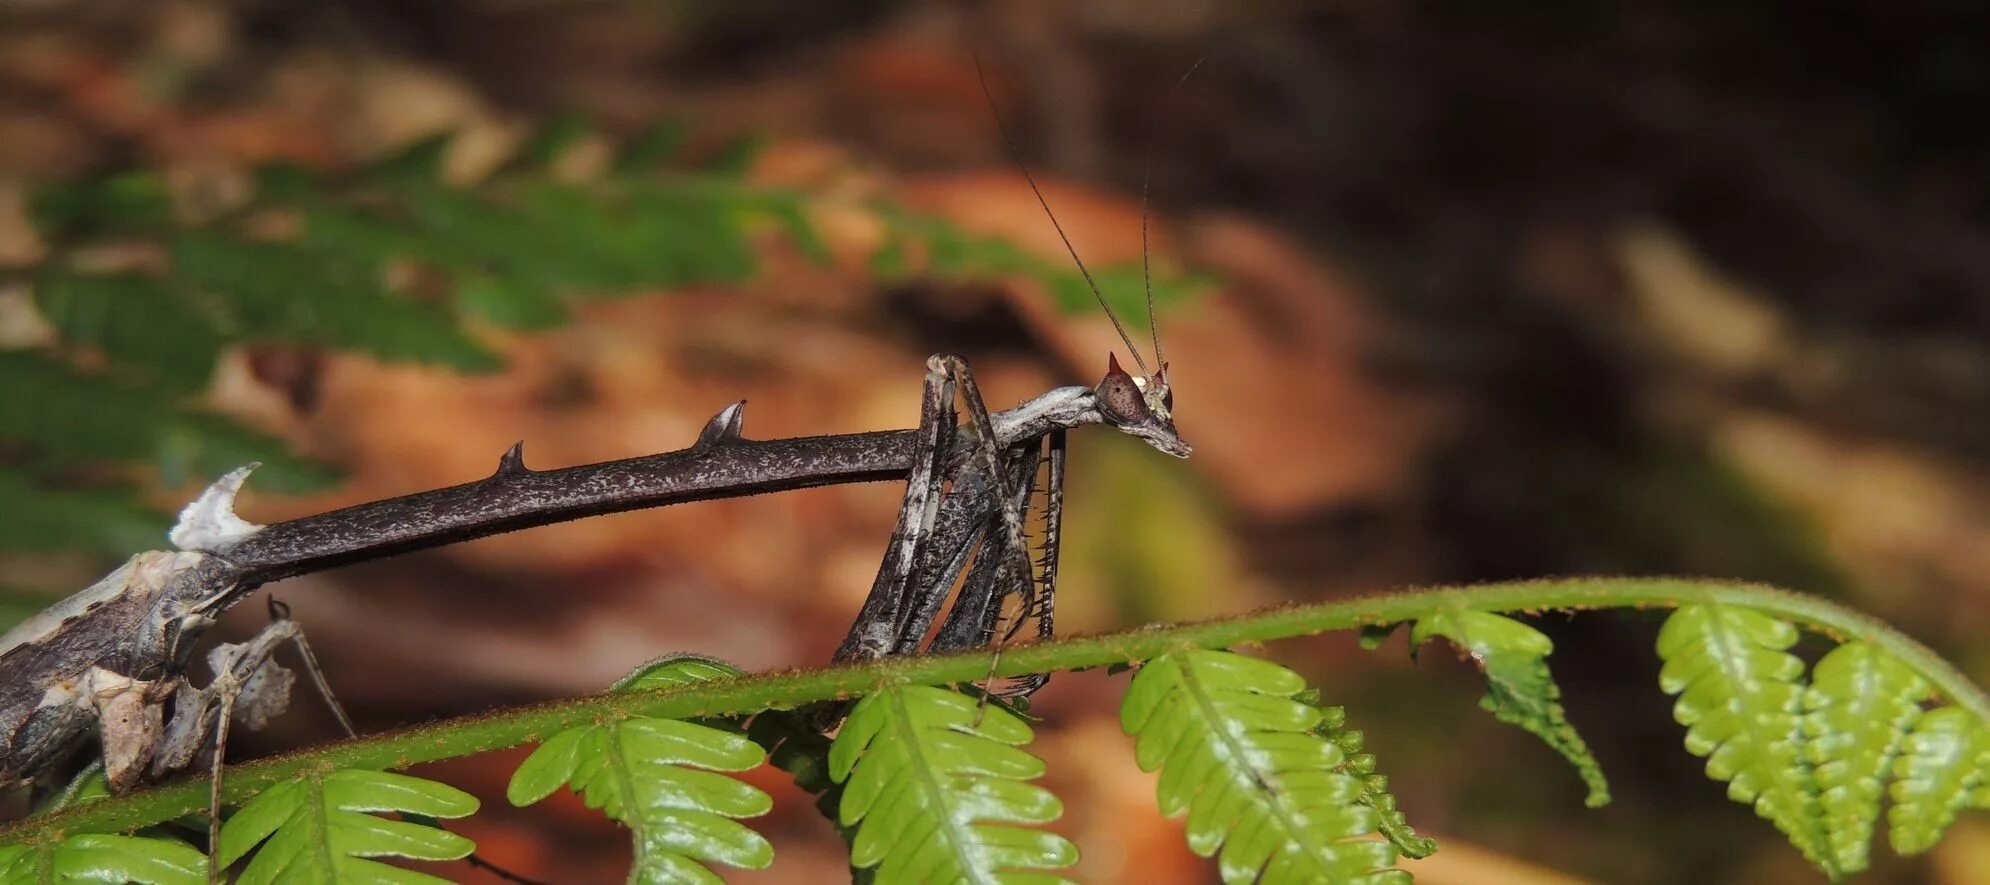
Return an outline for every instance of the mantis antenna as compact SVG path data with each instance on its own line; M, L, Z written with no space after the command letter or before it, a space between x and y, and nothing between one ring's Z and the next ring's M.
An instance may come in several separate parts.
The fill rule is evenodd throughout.
M986 79L985 72L977 53L975 63L978 79L1007 150L1022 173L1091 291L1140 368L1143 376L1152 376L1144 358L1132 341L1123 323L1107 302L1093 276L1081 258L1046 200L1008 129ZM1149 296L1150 324L1152 319L1151 286ZM1144 209L1143 205L1143 233L1144 229Z
M1151 251L1149 247L1149 216L1151 173L1155 135L1158 131L1158 126L1150 134L1143 164L1141 218L1142 268L1149 327L1157 363L1165 369L1167 363L1158 330L1151 274ZM1197 59L1172 87L1164 103L1171 103L1175 96L1205 60L1207 56Z

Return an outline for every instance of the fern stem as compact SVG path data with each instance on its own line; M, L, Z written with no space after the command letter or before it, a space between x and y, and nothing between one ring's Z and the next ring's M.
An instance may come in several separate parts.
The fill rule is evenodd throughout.
M1181 647L1217 648L1413 620L1441 611L1520 612L1614 608L1662 608L1711 603L1737 605L1772 614L1841 641L1865 640L1907 663L1952 702L1990 726L1990 696L1930 649L1878 620L1823 599L1759 585L1670 578L1574 578L1410 590L1307 605L1280 607L1239 616L1005 648L996 675L1007 676L1087 668L1152 658ZM741 714L859 696L887 684L937 684L974 681L989 675L990 651L943 656L889 659L862 665L744 677L647 692L617 692L499 710L346 741L228 768L224 799L233 804L305 771L344 768L393 769L532 743L569 727L641 715L677 719ZM206 810L207 782L193 779L75 806L0 828L0 845L68 832L121 832Z

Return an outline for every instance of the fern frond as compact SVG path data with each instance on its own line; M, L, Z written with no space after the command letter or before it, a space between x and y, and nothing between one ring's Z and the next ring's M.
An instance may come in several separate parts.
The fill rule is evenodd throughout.
M677 154L688 136L688 128L682 121L666 120L648 126L628 140L616 153L612 165L617 174L640 174L650 171Z
M150 466L162 482L170 484L216 475L251 461L264 463L257 483L278 492L321 488L337 476L332 470L290 453L280 441L220 416L175 404L174 399L124 377L84 372L50 356L36 352L0 351L0 443L21 455L0 468L0 548L25 551L82 550L115 556L158 546L170 519L141 500L135 488L123 482L96 482L80 486L70 480L102 462L136 462Z
M389 292L384 268L359 256L314 249L310 243L258 241L237 238L216 230L198 229L181 232L169 244L175 282L209 297L234 338L314 343L372 353L386 359L433 361L463 371L490 371L501 365L495 356L463 332L448 314L411 298Z
M766 751L769 764L790 774L796 786L817 797L816 807L827 819L834 821L838 817L842 788L829 774L828 755L833 741L810 723L808 712L791 710L767 710L755 715L747 729L747 736Z
M631 718L563 730L545 741L517 768L506 794L518 807L535 803L565 784L583 796L585 803L631 829L635 853L630 882L720 882L707 865L717 863L758 870L772 863L773 849L763 836L735 820L765 814L773 805L766 793L720 772L746 771L759 766L765 757L759 747L742 735L705 724L650 717ZM613 686L615 691L651 690L740 675L731 665L698 656L675 656L648 663Z
M477 810L477 798L450 786L407 775L364 769L312 771L259 793L223 824L217 852L224 867L255 851L236 885L263 885L267 883L381 881L408 883L439 883L445 880L371 860L377 856L437 861L462 859L473 853L474 845L468 838L429 825L374 816L383 811L439 818L461 818Z
M1908 733L1895 764L1891 793L1893 804L1888 813L1889 839L1895 851L1903 855L1917 855L1933 847L1963 807L1984 807L1982 791L1990 777L1990 728L1967 711L1956 707L1942 707L1922 714Z
M1136 738L1136 761L1144 771L1160 769L1159 798L1164 815L1188 812L1187 837L1191 849L1201 856L1220 854L1219 867L1224 882L1339 882L1407 882L1408 873L1393 869L1397 852L1391 842L1369 839L1379 828L1378 812L1360 803L1365 784L1340 768L1349 761L1340 746L1315 732L1326 718L1318 707L1301 699L1307 688L1301 676L1276 664L1227 652L1193 649L1172 652L1144 663L1122 703L1122 727Z
M60 490L45 488L20 471L0 468L0 523L7 527L0 535L0 549L28 552L64 549L85 551L110 556L155 546L164 538L171 520L141 503L135 490L126 485ZM43 607L53 600L43 599Z
M0 441L29 447L33 458L51 470L103 460L148 462L173 484L192 478L217 475L251 460L264 463L256 478L259 486L282 491L300 491L324 487L335 475L326 468L289 453L281 441L214 414L179 406L154 391L100 374L84 372L48 356L31 352L0 351L0 430Z
M1362 792L1357 802L1375 810L1378 820L1377 831L1395 845L1402 855L1419 859L1435 853L1438 847L1434 839L1418 835L1398 807L1396 797L1388 791L1388 776L1377 773L1377 760L1374 754L1364 752L1364 736L1362 731L1346 728L1347 714L1342 706L1321 707L1322 720L1316 732L1336 745L1347 758L1336 770L1361 778Z
M846 845L854 843L857 829L838 822L844 786L831 777L828 756L833 745L831 737L824 734L814 722L819 716L819 708L804 707L798 710L772 709L753 715L746 734L766 751L769 764L789 774L797 787L815 797L814 806L821 815L835 826ZM877 868L852 868L851 877L853 885L869 885L877 879Z
M38 189L29 200L30 217L43 236L50 239L72 239L90 236L130 236L171 230L177 223L171 188L163 174L149 170L126 170L95 180L56 184Z
M1015 825L1044 824L1059 818L1063 806L1053 794L1028 782L1044 773L1043 762L1021 748L1033 735L1023 720L1001 706L941 688L900 684L864 697L847 717L829 752L829 774L843 786L839 823L856 829L851 862L856 869L876 868L877 881L1065 882L1048 871L1075 864L1077 848L1057 833Z
M1826 830L1813 776L1804 754L1802 661L1785 651L1796 642L1799 633L1793 625L1766 614L1731 605L1714 603L1680 607L1664 624L1656 648L1664 663L1660 677L1662 690L1679 696L1674 706L1674 719L1687 727L1686 748L1695 755L1707 757L1706 774L1727 784L1730 799L1748 804L1777 827L1803 855L1835 880L1843 875Z
M1568 720L1546 659L1554 647L1548 636L1522 622L1501 615L1476 611L1440 611L1414 622L1409 644L1414 651L1432 636L1443 636L1478 665L1487 679L1488 691L1479 705L1502 722L1515 725L1534 734L1567 759L1575 768L1589 791L1584 804L1595 809L1610 803L1608 784L1599 763L1572 724Z
M25 484L44 483L59 469L151 462L170 486L260 460L259 487L275 491L306 491L326 482L326 473L243 427L199 412L194 403L226 346L271 342L352 350L387 360L429 363L467 372L494 369L499 362L471 331L478 322L525 330L562 323L574 300L747 279L757 268L756 234L777 229L818 264L831 254L809 215L809 195L741 180L762 141L750 135L674 171L657 169L684 143L684 126L666 123L626 143L603 174L578 181L560 173L558 158L590 131L581 121L565 117L548 124L494 173L468 185L442 178L450 136L431 137L348 174L322 174L284 163L254 170L254 193L223 211L182 212L163 174L140 170L37 189L30 211L51 258L29 272L37 308L57 333L44 356L0 355L0 447L29 449L30 463L4 466ZM1061 263L1032 258L1003 241L969 237L942 221L881 205L888 250L923 242L929 272L959 276L1020 273L1048 281L1067 303L1091 309L1081 280ZM1100 269L1109 299L1138 308L1141 288L1129 269ZM114 543L85 531L40 546L106 548L121 555L157 542ZM1165 303L1188 289L1173 275L1155 279L1156 299ZM114 245L118 268L78 259ZM892 278L906 275L902 253Z
M176 393L191 393L207 383L225 338L212 318L181 289L156 276L136 273L89 274L58 267L47 270L34 284L37 311L53 326L66 347L87 349L103 357L107 365Z
M19 844L0 847L0 885L51 885L74 882L134 882L149 885L204 885L207 881L207 859L202 853L182 841L126 835L80 834L63 839L33 844Z
M911 270L947 279L1023 276L1043 283L1058 308L1067 313L1080 313L1097 309L1092 290L1082 275L1061 260L1048 260L1025 252L1006 240L971 235L944 219L916 215L894 206L878 206L879 218L887 224L886 236L868 259L872 272L882 279L898 279ZM1121 315L1145 312L1146 284L1139 264L1093 267L1093 277L1106 301ZM1189 275L1171 275L1152 279L1154 303L1164 307L1210 286L1210 281ZM924 257L923 265L914 267L907 259L908 244L917 244Z
M1879 817L1886 786L1908 731L1922 714L1921 702L1931 690L1926 682L1902 661L1868 642L1851 642L1836 647L1817 663L1804 703L1808 755L1824 821L1838 868L1848 874L1864 870L1868 865L1871 840Z

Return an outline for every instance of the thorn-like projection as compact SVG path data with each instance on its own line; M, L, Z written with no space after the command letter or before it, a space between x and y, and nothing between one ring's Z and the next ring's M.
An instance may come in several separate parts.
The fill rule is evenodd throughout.
M224 551L261 530L263 526L245 521L236 514L233 506L236 496L249 475L260 466L260 462L254 462L229 472L210 485L192 502L183 509L167 537L179 550L216 553Z
M523 442L516 443L501 456L499 465L496 472L496 476L501 477L526 474L532 472L523 462Z
M726 407L709 420L700 434L693 448L703 448L742 441L744 399Z

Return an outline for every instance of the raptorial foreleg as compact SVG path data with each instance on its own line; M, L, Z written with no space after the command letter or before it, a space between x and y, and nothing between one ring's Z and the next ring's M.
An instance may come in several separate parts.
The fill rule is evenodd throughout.
M1048 436L1048 472L1046 487L1044 530L1039 561L1041 590L1036 613L1038 639L1047 639L1054 635L1054 612L1060 553L1067 433L1064 428L1056 428Z
M931 364L924 382L920 424L915 439L913 463L902 504L889 547L871 589L854 623L833 657L836 662L874 660L893 652L911 614L918 607L911 597L919 587L916 573L922 547L938 516L945 473L955 431L953 380L943 371L933 370Z
M333 696L299 624L290 618L288 607L271 598L269 607L272 622L244 643L222 643L211 650L207 659L215 677L207 686L196 690L187 685L179 691L173 716L151 765L155 777L192 765L204 750L211 749L209 823L210 881L217 881L220 873L214 853L218 846L224 763L231 724L238 722L256 731L287 709L295 674L274 660L274 654L285 642L294 646L304 661L306 673L347 736L355 733L349 718Z
M932 653L946 653L979 648L994 640L1009 589L1015 582L1012 557L1002 548L1004 535L1000 528L999 505L991 497L981 518L985 527L979 552L946 619L935 636L930 648ZM1014 491L1011 503L1026 518L1035 473L1040 466L1042 456L1036 447L1019 450L1012 460L1009 485Z
M1049 635L1049 623L1041 618L1038 580L1028 550L1024 528L1024 515L1038 454L1036 441L1029 441L1031 469L1020 482L1012 482L1003 465L1002 445L976 383L964 362L956 357L933 357L928 366L940 363L958 382L975 438L976 453L994 488L998 524L984 543L984 550L992 543L1000 566L987 582L994 594L982 612L986 619L982 632L988 640L1012 638L1032 612L1038 612L1040 637ZM1009 697L1029 696L1048 682L1048 674L1032 674L1018 678L1014 683L998 691L991 684L996 665L990 664L991 691ZM1019 597L1018 616L1005 633L1000 631L999 624L1009 586ZM1001 642L995 642L998 662ZM1018 500L1018 485L1025 497ZM1061 451L1058 476L1061 481ZM1061 500L1057 516L1061 518Z
M1023 611L1027 612L1036 605L1037 590L1028 551L1021 509L1014 505L1016 492L1003 463L1003 448L995 433L992 420L978 386L964 361L955 356L941 355L929 358L929 370L938 369L947 373L959 386L962 400L966 406L971 429L974 435L975 454L988 477L998 506L1002 553L1006 558L1011 581L1020 581Z

